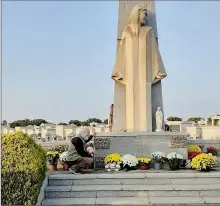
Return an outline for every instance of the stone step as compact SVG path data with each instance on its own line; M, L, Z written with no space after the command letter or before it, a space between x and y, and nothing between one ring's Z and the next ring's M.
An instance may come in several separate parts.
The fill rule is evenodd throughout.
M55 205L53 206L60 205L128 205L151 205L158 206L156 205L170 206L176 204L178 204L178 206L194 206L203 205L216 206L220 205L220 197L193 197L189 198L181 197L159 197L161 198L155 197L117 197L111 198L107 197L105 198L49 198L44 200L42 204L43 205Z
M167 171L162 173L163 172L153 170L149 170L149 172L128 172L126 173L122 171L120 172L105 173L87 174L77 174L65 173L51 174L49 177L50 180L62 180L60 179L69 180L76 180L95 179L172 179L193 178L220 178L220 171L207 172L207 173L203 172L186 170L185 172L175 171L177 172L171 172Z
M45 190L45 194L47 198L73 198L73 197L77 198L81 197L85 198L94 197L133 197L138 196L159 197L163 196L166 197L170 196L171 197L185 196L190 197L200 197L211 196L215 197L220 196L220 184L214 184L212 185L90 185L84 186L86 185L62 186L48 186Z
M141 184L148 185L170 185L168 184L176 185L181 184L179 185L184 185L191 184L193 181L193 184L201 185L206 184L219 184L220 182L220 178L163 178L165 179L158 178L134 179L123 179L119 178L121 179L49 179L48 184L51 186L61 186L82 185L127 185L137 185Z

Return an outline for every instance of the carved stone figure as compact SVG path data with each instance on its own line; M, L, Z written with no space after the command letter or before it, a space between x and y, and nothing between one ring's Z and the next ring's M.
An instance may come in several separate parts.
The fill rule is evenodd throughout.
M117 112L114 116L113 125L113 131L119 131L124 127L128 132L137 131L152 131L152 86L167 76L158 47L158 45L152 28L146 25L147 19L147 8L137 4L132 10L129 17L128 25L124 28L118 49L115 65L112 74L112 79L116 82L115 87L115 92L117 93L117 97L115 96L114 106L117 108Z
M162 128L163 126L163 114L160 108L159 106L156 112L156 132L160 132L164 130Z

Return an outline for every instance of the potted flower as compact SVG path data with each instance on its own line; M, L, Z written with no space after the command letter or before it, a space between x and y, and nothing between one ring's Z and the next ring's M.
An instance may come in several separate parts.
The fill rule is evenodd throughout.
M138 163L138 159L136 157L129 154L125 154L127 155L124 155L121 159L123 167L124 169L125 167L126 171L133 170L133 169L137 169Z
M114 154L110 154L104 159L105 165L105 167L106 171L110 172L111 171L119 171L121 168L120 163L121 165L121 155L120 155L116 153L112 153Z
M203 154L200 154L193 158L191 162L191 167L197 170L208 171L212 168L217 164L216 158L211 154L207 154L201 153Z
M165 162L166 154L162 152L155 152L151 154L151 159L154 164L154 169L159 170L160 170L163 162Z
M56 151L48 151L47 154L47 159L49 163L50 167L50 170L55 171L53 170L57 170L57 165L59 157L59 153Z
M142 157L140 158L136 158L138 159L138 163L140 170L148 170L149 168L150 163L151 159L150 158L146 158Z
M217 156L217 151L216 147L210 146L211 147L207 147L207 153L211 153L213 156Z
M201 148L199 146L195 145L188 145L187 149L189 153L190 152L202 152Z
M171 170L178 170L180 167L180 165L183 160L184 159L182 155L175 152L174 152L167 154L166 158L169 164Z
M67 163L67 159L68 151L64 152L60 155L60 162L63 166L63 169L66 171L70 170L69 169L69 165Z
M200 152L188 152L188 159L190 159L190 160L200 154L202 153Z

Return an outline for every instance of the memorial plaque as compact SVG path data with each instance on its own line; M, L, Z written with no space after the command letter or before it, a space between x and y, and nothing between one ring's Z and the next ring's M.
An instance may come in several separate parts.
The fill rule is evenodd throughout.
M95 147L95 149L110 149L110 138L96 138L94 143Z
M169 144L169 147L172 148L186 148L187 146L187 137L185 136L178 136L176 137L171 137Z
M104 157L95 157L95 169L101 169L105 168Z

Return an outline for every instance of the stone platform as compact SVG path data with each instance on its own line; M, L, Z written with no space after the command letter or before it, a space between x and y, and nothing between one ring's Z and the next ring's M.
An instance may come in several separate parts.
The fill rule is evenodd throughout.
M73 174L61 172L60 173L52 174L48 177L48 184L45 190L45 198L42 203L42 205L128 205L168 205L188 206L197 205L220 205L220 171L214 171L207 173L190 170L180 170L175 172L171 171L161 171L150 170L146 171L136 171L124 172L124 171L108 173L102 171L91 174Z
M104 168L104 159L108 154L113 153L118 153L122 155L129 154L133 155L137 157L150 157L150 154L154 152L159 151L166 153L177 152L183 155L187 160L187 134L179 132L141 132L137 133L131 132L126 132L116 133L113 132L109 133L100 133L96 136L94 141L95 147L95 152L94 156L95 160L95 169Z

